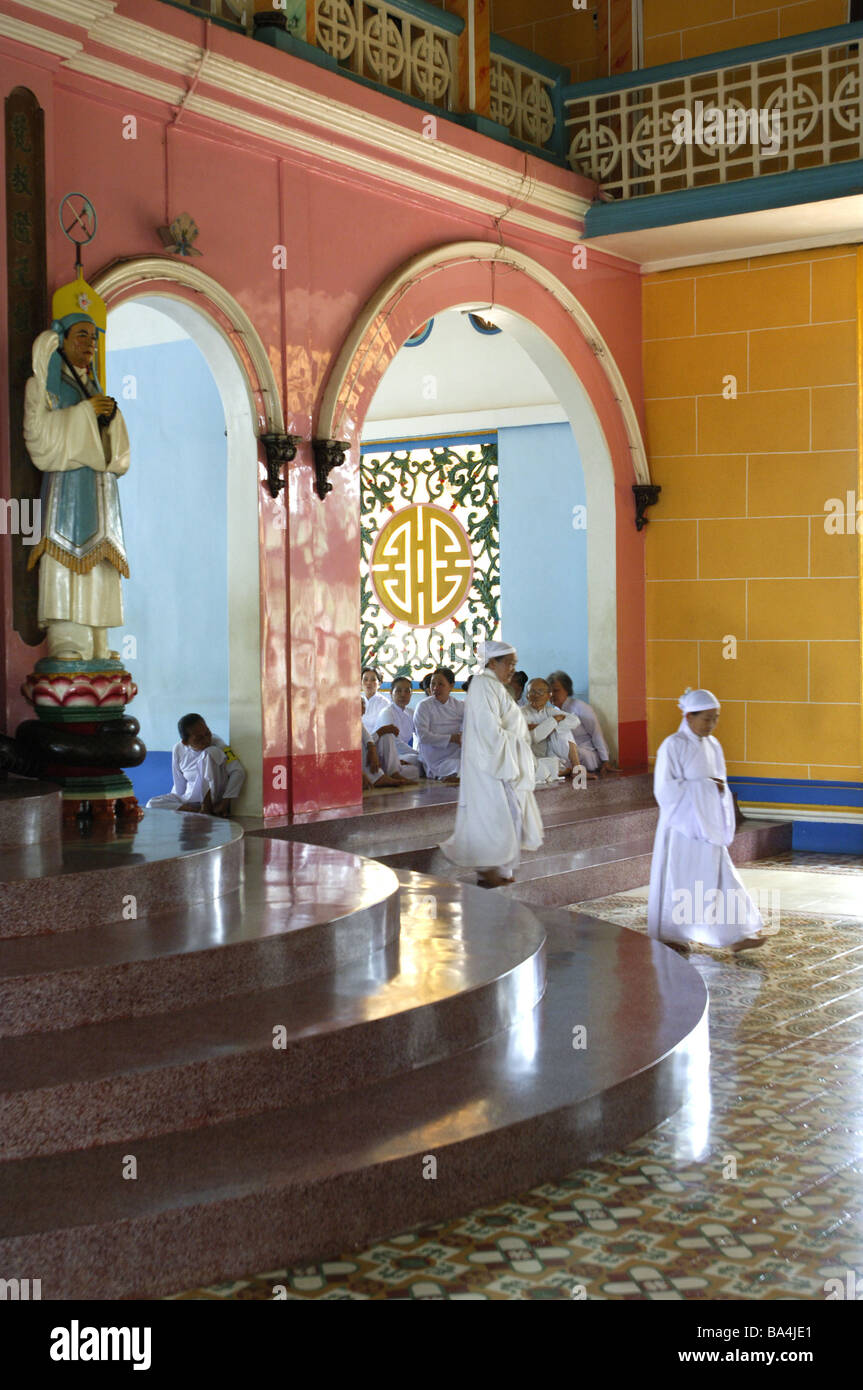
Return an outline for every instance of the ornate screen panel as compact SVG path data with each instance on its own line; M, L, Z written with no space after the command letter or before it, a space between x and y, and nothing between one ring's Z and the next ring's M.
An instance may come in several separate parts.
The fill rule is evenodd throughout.
M477 437L363 446L361 462L361 639L363 664L379 666L387 679L407 673L416 681L439 664L452 667L459 682L473 669L476 642L499 635L499 586L498 465L496 434Z

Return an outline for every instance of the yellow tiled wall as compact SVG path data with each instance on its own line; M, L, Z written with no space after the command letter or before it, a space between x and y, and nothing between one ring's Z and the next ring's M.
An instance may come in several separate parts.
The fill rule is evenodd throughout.
M648 729L651 754L680 721L675 699L687 685L711 688L723 703L720 732L731 772L743 775L858 780L861 776L861 664L860 571L863 536L826 533L825 502L861 492L858 475L856 263L861 251L839 247L677 270L646 277L644 285L644 353L647 441L653 480L663 487L647 528Z
M698 0L643 0L644 66L661 64L848 23L848 0L699 0Z

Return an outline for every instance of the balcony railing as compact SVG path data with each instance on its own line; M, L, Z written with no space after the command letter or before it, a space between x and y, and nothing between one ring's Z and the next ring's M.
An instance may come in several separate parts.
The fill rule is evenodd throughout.
M573 168L599 183L612 198L630 199L863 158L863 22L804 35L566 88L563 93L564 121L570 135L569 160Z
M464 25L464 20L433 9L434 21L421 14L420 7L379 0L315 0L315 32L317 45L353 74L447 111L455 110L458 76L457 42Z
M284 31L269 27L255 30L253 0L168 0L173 4L264 39L275 46L290 46L292 51L311 58L311 48L316 48L350 76L457 117L484 116L507 131L512 140L563 158L563 133L560 96L568 71L492 34L489 57L490 100L488 110L467 111L459 105L469 84L459 65L483 62L471 48L464 20L420 0L306 0L306 11L287 5Z

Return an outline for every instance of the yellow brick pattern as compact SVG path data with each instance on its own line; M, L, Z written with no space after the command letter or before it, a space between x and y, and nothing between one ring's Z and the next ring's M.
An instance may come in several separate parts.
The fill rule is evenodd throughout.
M719 732L731 771L739 775L850 780L861 779L861 537L848 522L848 503L860 497L857 252L852 247L835 247L671 271L645 277L643 300L645 406L648 450L653 478L663 489L646 531L648 724L651 753L680 720L675 698L688 685L712 688L723 702ZM679 26L697 12L711 31L737 20L722 16L722 3L696 7L646 0L646 16L664 12ZM737 0L733 12L742 19L764 19L766 9ZM826 521L842 501L843 527L834 534Z

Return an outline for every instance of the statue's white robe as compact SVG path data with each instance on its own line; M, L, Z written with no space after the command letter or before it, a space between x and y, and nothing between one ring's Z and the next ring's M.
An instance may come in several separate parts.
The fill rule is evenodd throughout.
M445 855L457 865L482 869L498 869L506 877L517 867L522 849L535 850L543 841L543 826L534 795L535 765L523 713L495 675L485 668L474 676L466 699L460 792L454 835L440 846Z
M759 935L764 922L736 871L727 849L734 839L736 820L733 797L727 785L722 793L712 779L726 780L725 762L721 746L715 737L698 738L684 718L678 731L663 741L657 753L654 777L654 794L660 808L651 868L648 909L648 934L665 941L683 944L694 941L723 948L745 938Z
M465 703L450 696L444 703L431 696L421 701L415 711L414 720L419 756L429 778L436 779L459 775L462 758L461 746L450 742L452 735L461 733L465 714Z
M65 472L85 466L104 476L107 472L120 476L128 471L130 459L129 439L122 413L118 410L110 425L101 433L95 413L88 400L60 409L52 409L45 386L34 376L28 380L25 393L24 436L28 451L35 466L42 472ZM67 621L100 628L117 627L123 624L121 577L115 566L103 559L85 573L77 573L46 552L39 560L39 591L37 621L43 627L52 622Z

